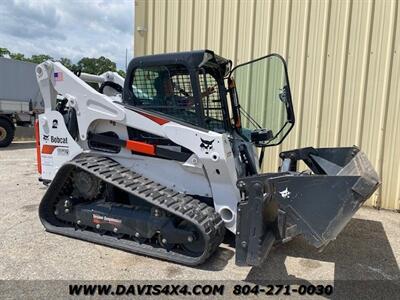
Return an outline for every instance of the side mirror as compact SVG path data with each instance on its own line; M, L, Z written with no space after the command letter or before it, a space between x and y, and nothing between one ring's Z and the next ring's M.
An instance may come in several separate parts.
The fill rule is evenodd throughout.
M267 142L274 138L274 134L273 134L272 130L262 129L256 129L251 132L251 142L255 143L256 145L260 145L260 146L264 143L262 142Z

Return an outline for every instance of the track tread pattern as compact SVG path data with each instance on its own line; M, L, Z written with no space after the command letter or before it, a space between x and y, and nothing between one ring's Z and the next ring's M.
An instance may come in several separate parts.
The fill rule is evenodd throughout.
M90 237L89 233L82 234L78 231L72 232L70 228L63 231L62 226L53 224L44 217L46 213L41 213L41 218L42 222L48 231L98 243L103 245L101 239L108 239L105 245L133 252L157 257L178 263L189 265L197 265L202 263L216 250L223 239L225 231L224 223L219 215L213 208L202 202L192 197L178 192L164 186L126 168L110 158L85 154L83 154L63 166L55 177L62 176L68 177L68 174L58 174L65 173L62 169L74 170L83 170L116 187L129 193L194 225L203 236L205 243L205 248L203 253L199 256L191 256L176 252L166 250L162 248L156 248L149 244L143 244L133 241L125 242L124 246L118 244L122 241L115 238L115 244L109 240L109 236ZM42 210L52 206L52 202L58 201L58 197L53 195L47 197L47 192L41 203ZM47 215L53 212L47 211Z

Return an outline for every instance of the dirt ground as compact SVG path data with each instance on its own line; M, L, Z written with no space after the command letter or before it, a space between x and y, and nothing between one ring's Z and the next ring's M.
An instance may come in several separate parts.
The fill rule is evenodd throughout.
M164 280L234 280L254 283L276 279L303 282L312 282L318 280L338 281L345 280L392 280L400 282L400 214L395 212L379 211L368 208L361 209L334 242L330 243L323 252L319 252L299 238L287 244L275 247L263 265L259 267L236 267L234 261L234 249L224 244L211 259L203 265L195 268L182 266L81 241L63 237L45 232L38 218L38 205L46 189L37 179L34 142L15 142L9 147L0 151L0 280L17 279L29 279L104 280Z

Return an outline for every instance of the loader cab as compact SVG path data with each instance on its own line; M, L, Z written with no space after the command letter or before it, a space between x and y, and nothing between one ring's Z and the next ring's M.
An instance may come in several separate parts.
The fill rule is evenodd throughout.
M239 65L231 70L232 62L217 55L213 51L207 50L152 55L134 58L129 64L123 92L123 101L127 108L148 110L166 117L175 121L221 133L227 132L239 134L241 138L258 147L264 147L276 145L282 142L294 125L294 116L285 60L277 54L268 55ZM239 99L243 104L239 105Z
M165 116L175 121L222 133L230 130L227 102L227 94L224 84L224 77L230 70L230 61L216 55L211 50L184 52L139 57L132 60L129 65L125 82L123 97L124 104L132 107L151 111Z

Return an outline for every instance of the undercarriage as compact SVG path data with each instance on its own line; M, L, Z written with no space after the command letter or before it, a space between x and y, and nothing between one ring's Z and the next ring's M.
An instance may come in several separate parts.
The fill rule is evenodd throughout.
M196 265L205 261L216 249L223 240L225 230L223 221L213 208L189 196L176 192L127 169L109 158L86 155L77 158L63 166L49 188L40 205L40 217L47 231L97 243L127 251L156 257L188 265ZM94 193L82 187L83 192L77 193L73 186L81 184L82 172L91 180L98 182L98 190Z

